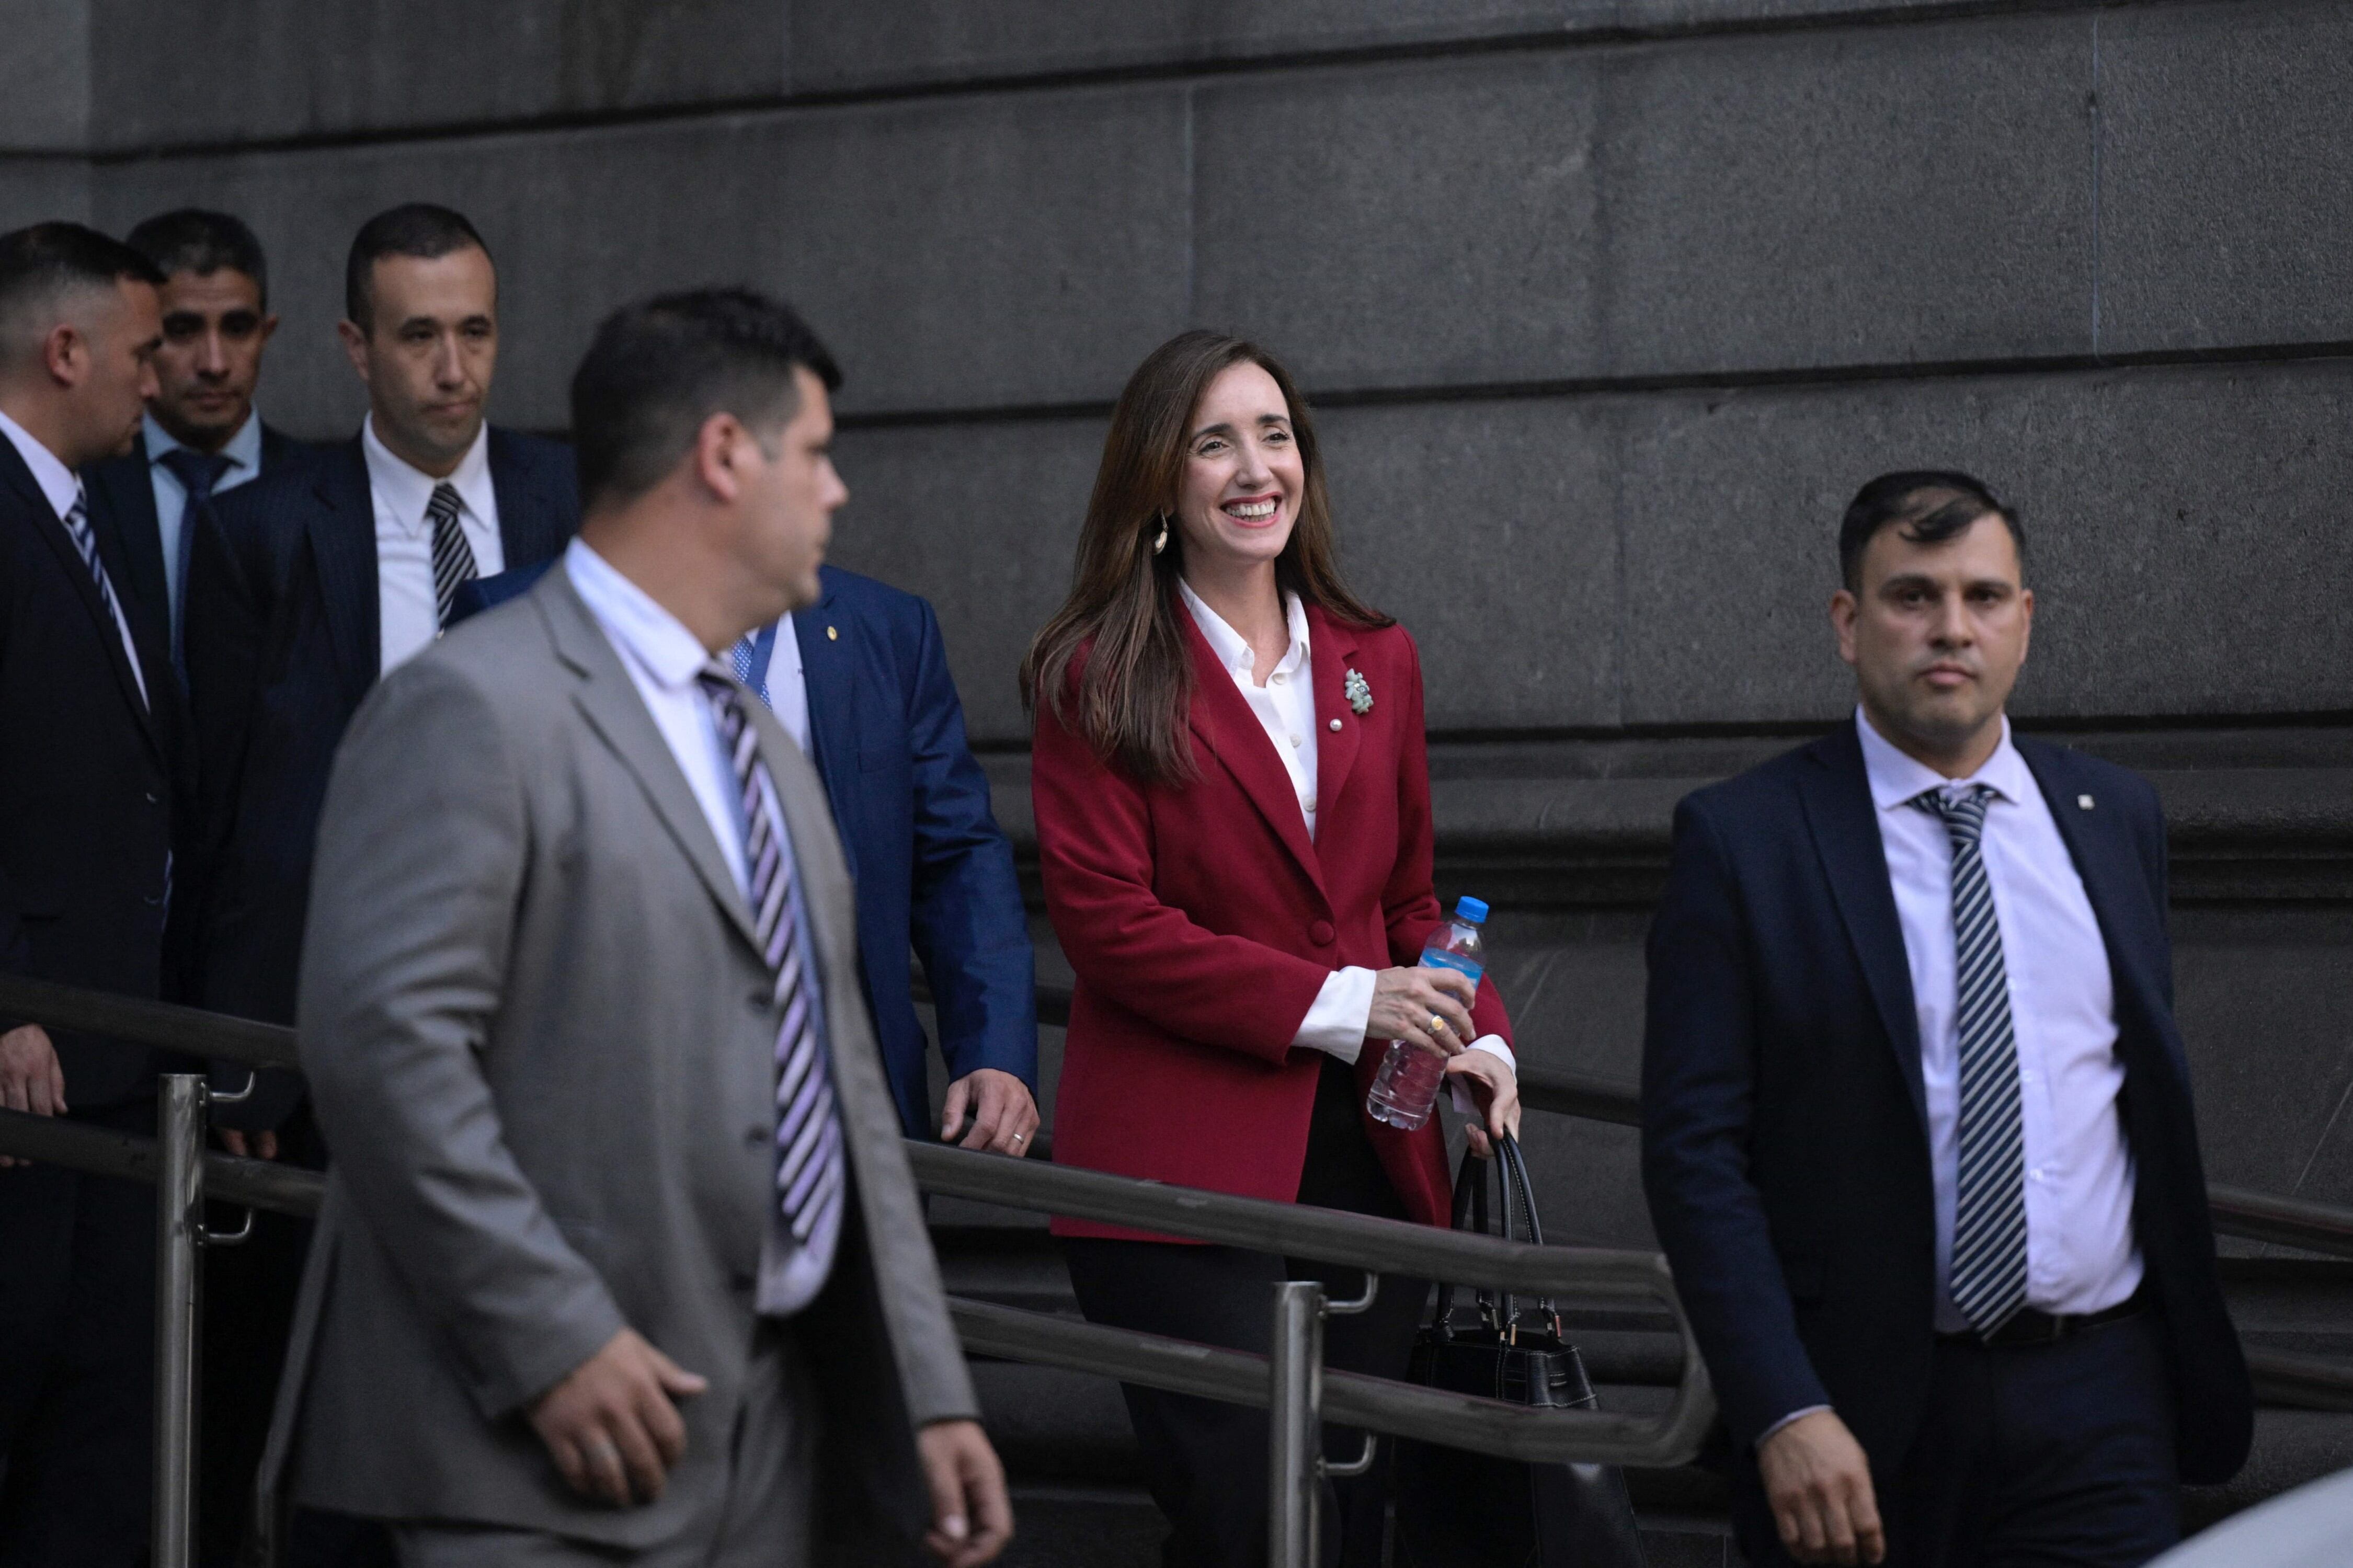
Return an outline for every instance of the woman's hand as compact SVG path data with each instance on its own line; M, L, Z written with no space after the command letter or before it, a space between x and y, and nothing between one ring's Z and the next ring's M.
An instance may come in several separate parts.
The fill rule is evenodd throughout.
M1507 1134L1516 1138L1521 1118L1514 1069L1497 1056L1487 1050L1464 1050L1446 1063L1445 1073L1466 1081L1475 1102L1480 1106L1485 1127L1474 1123L1466 1129L1472 1151L1482 1161L1493 1157L1493 1141Z
M1477 1035L1469 1010L1475 998L1476 985L1468 975L1445 967L1396 967L1378 972L1365 1035L1368 1041L1401 1040L1424 1045L1450 1058L1464 1050Z

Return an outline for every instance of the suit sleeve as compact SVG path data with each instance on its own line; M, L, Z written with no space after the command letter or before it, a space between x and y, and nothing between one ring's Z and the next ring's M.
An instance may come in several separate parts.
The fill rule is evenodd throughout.
M446 668L412 665L378 688L355 718L333 770L320 831L298 1008L303 1067L352 1205L418 1304L455 1347L471 1395L487 1419L518 1410L594 1354L625 1322L601 1278L566 1242L509 1149L479 1053L503 987L512 921L527 867L527 821L521 768L489 703Z
M992 816L988 782L971 752L935 615L924 602L906 716L913 763L914 836L913 936L935 1002L941 1049L952 1080L984 1068L1012 1073L1037 1093L1037 1032L1033 954L1010 844Z
M1417 965L1428 939L1447 919L1434 891L1434 826L1428 765L1424 693L1417 648L1403 632L1411 679L1406 683L1409 710L1402 730L1398 774L1399 839L1398 856L1382 897L1391 963L1399 966ZM1493 1035L1511 1044L1513 1028L1495 984L1483 976L1476 992L1472 1019L1480 1037Z
M1155 835L1146 791L1124 771L1107 764L1044 703L1036 720L1032 784L1045 896L1063 951L1087 989L1180 1037L1282 1064L1331 969L1240 936L1214 932L1159 898L1154 884Z
M1747 1161L1756 1075L1755 1024L1746 941L1728 862L1704 810L1688 797L1676 810L1669 887L1650 934L1647 1019L1642 1084L1644 1185L1654 1225L1736 1441L1746 1447L1791 1413L1831 1403L1798 1335L1794 1309Z

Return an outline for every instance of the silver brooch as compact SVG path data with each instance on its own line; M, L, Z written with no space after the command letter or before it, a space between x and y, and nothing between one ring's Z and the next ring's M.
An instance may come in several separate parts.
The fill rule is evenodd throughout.
M1344 694L1352 710L1360 717L1369 713L1374 704L1369 687L1362 674L1354 668L1345 670L1344 684Z

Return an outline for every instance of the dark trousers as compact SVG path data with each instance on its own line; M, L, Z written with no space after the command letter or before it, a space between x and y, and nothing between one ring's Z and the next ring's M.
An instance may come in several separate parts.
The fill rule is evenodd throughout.
M2137 1568L2178 1542L2179 1493L2175 1454L2176 1415L2160 1322L2147 1311L2040 1347L1990 1350L1966 1341L1939 1341L1923 1426L1897 1475L1879 1491L1891 1568ZM1740 1466L1736 1486L1736 1521L1744 1552L1757 1568L1791 1562L1779 1545L1753 1463Z
M130 1568L146 1555L151 1516L156 1210L152 1185L51 1167L19 1165L0 1171L0 1568ZM154 1131L154 1105L151 1100L73 1118L151 1138Z
M1362 1294L1359 1270L1219 1247L1071 1238L1062 1244L1080 1305L1088 1321L1263 1354L1269 1352L1273 1285L1284 1279L1318 1279L1342 1300ZM1267 1562L1269 1422L1263 1410L1124 1384L1123 1391L1155 1500L1173 1527L1162 1558L1170 1568L1262 1568ZM1335 1059L1325 1060L1299 1202L1398 1219L1407 1216L1362 1128L1353 1072ZM1327 1322L1325 1364L1398 1379L1405 1375L1428 1290L1427 1281L1384 1278L1373 1310ZM1380 1563L1385 1465L1368 1477L1325 1484L1324 1563L1369 1568ZM1336 1461L1353 1460L1362 1451L1362 1432L1327 1426L1324 1451Z
M208 1247L204 1254L198 1510L199 1562L206 1568L230 1568L251 1531L255 1478L271 1419L313 1223L306 1218L256 1212L251 1237L241 1246ZM279 1162L311 1170L323 1170L325 1151L305 1101L280 1127ZM216 1204L209 1206L214 1228L234 1232L243 1222L243 1211Z

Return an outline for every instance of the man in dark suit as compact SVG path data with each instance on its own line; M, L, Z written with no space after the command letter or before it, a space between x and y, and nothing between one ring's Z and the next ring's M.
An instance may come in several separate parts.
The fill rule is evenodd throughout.
M253 405L265 348L279 321L267 306L267 265L259 242L246 225L232 216L190 208L153 216L133 229L125 240L162 271L163 342L154 358L157 386L131 453L95 465L86 476L94 528L117 534L127 566L125 586L131 607L168 639L177 679L185 680L181 637L193 516L219 496L288 463L308 448L264 423Z
M332 760L353 712L382 675L438 638L456 584L480 572L553 558L578 525L572 456L561 444L488 426L483 416L498 350L496 271L480 237L459 214L416 205L388 211L362 226L349 254L343 343L369 394L370 412L357 437L217 499L198 519L187 584L185 647L200 760L204 836L190 940L196 1004L216 1011L291 1024L313 842ZM232 1319L215 1314L219 1332L239 1342L217 1360L207 1424L207 1550L230 1549L262 1441L309 1230L305 1223L264 1216L233 1268L251 1279ZM324 1152L292 1075L265 1074L252 1101L216 1113L233 1147L321 1165Z
M1846 513L1832 620L1862 694L1855 718L1828 737L1681 803L1668 891L1652 930L1643 1097L1645 1180L1654 1222L1724 1405L1739 1538L1751 1562L2139 1564L2177 1538L2179 1481L2223 1481L2244 1461L2253 1426L2249 1379L2220 1288L2184 1050L2173 1016L2164 824L2155 792L2133 773L2011 732L2003 708L2026 654L2032 613L2018 518L1967 475L1917 471L1873 480Z
M857 889L861 970L899 1115L908 1137L927 1137L931 1128L924 1033L911 999L911 953L920 954L934 999L949 1082L940 1136L973 1147L1026 1155L1039 1126L1033 954L1009 844L992 816L987 782L970 750L937 619L926 600L829 564L820 570L821 599L745 638L733 649L733 668L776 713L821 775ZM458 616L522 593L541 573L531 567L477 581L459 593Z
M175 826L188 788L166 645L126 601L124 555L91 528L77 468L125 450L137 429L161 329L154 268L136 251L78 225L50 222L0 237L0 971L136 996L159 995ZM16 1165L0 1173L0 1565L133 1564L146 1547L153 1360L154 1209L152 1186L47 1167ZM145 1049L0 1018L0 1106L153 1135L158 1058Z

